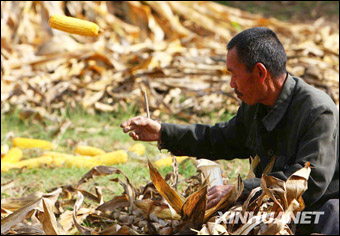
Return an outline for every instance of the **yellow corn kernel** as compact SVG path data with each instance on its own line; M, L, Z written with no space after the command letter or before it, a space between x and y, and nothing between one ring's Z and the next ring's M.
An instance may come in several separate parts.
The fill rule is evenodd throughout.
M115 164L126 163L128 159L128 155L126 151L122 150L118 150L113 152L112 152L96 156L95 158L99 161L100 165L111 165Z
M22 150L16 147L12 147L14 148L11 148L1 160L1 163L6 162L11 163L15 163L20 161L23 155L23 154Z
M27 148L38 148L48 150L55 148L55 145L49 141L37 139L32 139L28 138L16 137L17 138L13 138L12 141L14 147Z
M70 17L63 15L52 15L49 20L49 23L52 28L70 33L75 34L94 37L99 35L100 30L98 25L92 22L87 21L72 17Z
M140 143L137 143L133 145L128 149L128 151L133 152L137 154L142 156L143 154L144 156L145 151L145 147L144 145Z
M75 150L74 153L77 154L87 156L96 156L98 155L105 154L105 151L104 151L100 149L95 147L82 145L78 145Z
M172 164L172 157L167 157L163 158L155 162L154 161L154 165L158 168L167 166L171 166ZM177 156L175 157L178 163L178 164L182 162L183 161L189 157L187 156Z

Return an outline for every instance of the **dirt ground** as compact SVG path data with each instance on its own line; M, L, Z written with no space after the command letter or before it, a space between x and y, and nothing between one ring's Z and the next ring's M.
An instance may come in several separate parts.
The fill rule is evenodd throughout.
M325 20L325 24L330 24L334 26L339 27L339 1L217 1L229 6L234 7L267 17L274 17L281 20L292 22L309 23L313 22L323 16Z

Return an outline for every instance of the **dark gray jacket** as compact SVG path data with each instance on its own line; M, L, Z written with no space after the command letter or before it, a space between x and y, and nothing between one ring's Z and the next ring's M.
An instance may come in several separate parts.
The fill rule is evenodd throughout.
M161 130L161 138L160 147L168 150L175 155L187 155L214 160L219 159L249 158L259 154L261 162L255 172L257 178L246 180L244 193L248 194L250 190L260 185L260 179L264 168L268 163L273 155L277 156L271 175L281 179L285 180L293 173L303 167L305 163L309 161L313 167L308 183L308 189L303 196L308 209L318 205L331 198L339 198L339 112L335 104L327 94L309 85L299 78L288 75L278 100L272 108L259 104L252 106L242 103L236 115L228 122L217 123L213 126L199 124L187 125L179 125L162 123Z

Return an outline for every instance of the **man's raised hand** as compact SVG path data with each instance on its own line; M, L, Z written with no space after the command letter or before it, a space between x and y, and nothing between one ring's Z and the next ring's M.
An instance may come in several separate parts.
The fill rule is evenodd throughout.
M123 128L123 132L125 133L129 132L129 136L130 136L136 141L159 141L160 139L160 135L161 125L158 121L152 120L152 119L140 116L138 116L129 119L121 124L121 128Z

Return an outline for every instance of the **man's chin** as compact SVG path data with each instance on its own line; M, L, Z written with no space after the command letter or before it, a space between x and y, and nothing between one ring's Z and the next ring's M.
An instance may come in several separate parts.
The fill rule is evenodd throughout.
M250 106L252 106L256 104L256 103L248 101L241 99L243 102Z

